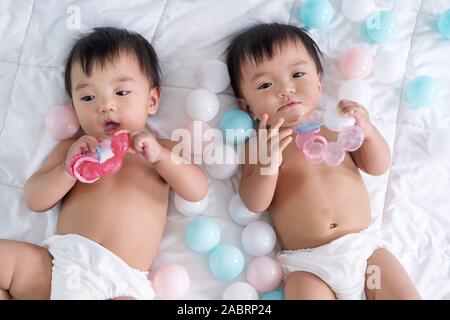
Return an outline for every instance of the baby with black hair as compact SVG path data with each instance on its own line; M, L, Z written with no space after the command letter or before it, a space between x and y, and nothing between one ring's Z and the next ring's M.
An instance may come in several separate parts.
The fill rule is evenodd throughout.
M240 185L239 193L245 205L253 212L262 212L268 209L283 250L277 256L285 274L285 298L290 299L416 299L421 298L406 272L399 262L368 229L371 221L371 211L368 193L358 169L372 175L381 175L388 170L390 163L390 153L388 145L371 121L367 109L356 102L345 100L339 102L339 109L343 116L353 116L358 127L363 131L365 138L360 148L352 152L346 152L343 162L337 166L330 166L324 163L317 164L309 161L293 142L296 138L295 128L311 115L319 105L323 79L322 56L320 49L304 30L290 25L274 23L256 25L234 37L228 49L227 63L232 85L239 107L259 121L259 131L270 130L266 135L258 135L258 151L262 146L269 151L270 163L261 160L259 150L256 163L250 163L252 143L246 143L246 155ZM321 126L320 133L328 141L337 141L337 133Z
M44 212L62 200L57 227L57 234L45 240L42 246L16 241L0 240L0 298L38 299L153 299L154 293L147 273L156 255L165 225L170 187L185 200L196 202L204 198L207 193L207 179L202 170L171 151L174 145L170 140L160 139L145 128L148 117L157 114L160 98L160 79L157 55L149 42L139 34L116 28L99 28L76 42L69 55L65 72L66 89L83 131L83 136L60 142L48 157L40 169L27 180L24 189L24 198L27 205L33 211ZM128 134L130 145L129 152L125 153L121 169L114 174L100 177L98 181L89 184L78 181L71 173L71 160L79 154L93 153L100 142L123 133Z

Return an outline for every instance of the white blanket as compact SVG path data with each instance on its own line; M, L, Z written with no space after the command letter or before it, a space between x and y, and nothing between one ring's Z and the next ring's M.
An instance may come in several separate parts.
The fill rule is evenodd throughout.
M299 25L295 10L304 1L274 0L100 0L94 1L72 0L0 0L0 238L21 240L39 244L47 237L55 233L58 207L41 214L30 212L23 203L22 190L25 181L40 165L57 142L44 130L44 118L51 108L66 101L63 78L65 58L75 39L91 28L99 26L123 27L142 33L155 47L163 66L163 95L159 112L148 124L163 136L169 137L172 130L189 121L184 105L187 93L199 87L194 76L201 63L210 59L225 59L224 52L233 34L254 23L275 21ZM436 22L440 14L450 7L450 0L375 0L375 10L393 10L398 19L399 29L393 41L386 44L369 44L361 32L363 22L351 22L343 16L341 0L331 0L337 14L326 29L310 32L326 55L323 103L337 99L339 87L344 80L338 68L339 56L355 45L365 46L374 56L381 51L396 50L405 68L403 79L391 85L381 84L371 74L366 80L372 88L373 98L368 108L374 122L389 143L393 156L391 170L381 177L364 176L370 195L373 212L373 226L384 230L385 239L408 271L424 298L433 299L450 299L450 167L431 160L425 144L431 133L438 128L449 128L450 120L450 61L450 40L444 40L437 31ZM191 252L184 241L184 229L191 219L180 214L174 206L171 194L167 226L158 256L151 271L166 263L176 263L185 267L191 277L191 287L185 299L219 299L229 282L218 281L208 270L207 255ZM204 215L213 217L222 229L222 242L239 246L242 227L231 220L227 212L229 200L237 191L240 174L229 179L220 181L209 176L209 205ZM405 84L413 77L422 74L432 76L440 85L440 96L433 108L417 110L409 108L404 97ZM209 124L216 127L222 113L234 104L232 92L230 88L220 95L221 111ZM80 30L74 29L73 16L78 10L81 18ZM237 280L245 280L245 270ZM449 143L448 137L442 137L442 143Z

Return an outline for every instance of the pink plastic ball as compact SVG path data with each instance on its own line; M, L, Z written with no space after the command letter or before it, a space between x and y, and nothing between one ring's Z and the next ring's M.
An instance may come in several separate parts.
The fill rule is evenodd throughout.
M341 57L340 62L340 68L343 74L346 79L363 79L367 77L372 71L374 62L373 57L366 49L360 47L356 47L349 50Z
M211 128L206 122L201 121L197 120L193 120L184 125L183 128L187 130L189 134L190 138L190 153L197 155L202 154L204 149L212 140L204 140L204 132Z
M155 275L153 279L153 286L155 290L157 296L163 299L178 299L183 297L187 292L189 288L190 284L190 279L188 274L185 269L178 265L174 264L170 264L159 268Z
M260 292L267 292L271 291L277 287L280 283L282 279L282 270L280 264L275 260L267 256L261 256L253 259L248 265L246 276L247 280L254 288Z
M51 136L56 139L61 140L67 139L72 137L79 131L80 125L75 112L71 106L59 106L52 108L45 118L45 127Z

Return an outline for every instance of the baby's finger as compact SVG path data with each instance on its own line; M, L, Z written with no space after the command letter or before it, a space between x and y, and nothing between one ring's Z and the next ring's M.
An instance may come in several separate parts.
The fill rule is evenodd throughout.
M279 132L279 140L281 141L287 137L291 136L293 132L293 130L291 129L286 129Z
M275 124L276 125L271 126L271 129L276 130L278 131L282 124L284 123L285 119L282 117L280 117Z
M281 140L279 150L280 148L280 152L283 152L285 148L290 144L288 143L291 143L293 139L291 136L290 136L286 137L287 138Z
M259 128L262 129L266 129L267 126L268 114L266 113L265 112L260 120Z
M279 133L279 129L284 122L284 118L280 117L282 118L279 118L275 124L276 125L271 126L269 130L269 139L278 134Z

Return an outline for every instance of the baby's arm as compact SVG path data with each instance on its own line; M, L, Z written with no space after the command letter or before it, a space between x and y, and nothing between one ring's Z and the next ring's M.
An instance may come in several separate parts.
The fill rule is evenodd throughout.
M253 212L260 213L264 212L268 208L272 201L278 177L278 172L270 175L263 175L261 174L263 167L259 164L253 164L245 163L243 167L242 175L239 190L239 194L243 202L248 209ZM248 149L246 145L246 147L246 152Z
M271 151L271 163L264 165L259 161L255 164L249 164L250 155L249 144L246 144L245 155L246 155L240 184L239 193L242 200L248 209L253 212L263 212L269 207L272 201L277 183L279 167L282 162L282 152L293 139L289 136L293 133L291 129L279 130L285 119L281 118L277 122L268 133L272 132L273 136L269 137L266 142L258 141L258 154L261 143L267 143L267 150L271 150L271 139L279 139L279 149ZM260 129L266 129L267 123L267 114L264 114L260 122Z
M160 175L171 187L179 196L188 201L195 202L202 200L207 195L208 189L208 180L201 168L171 151L175 143L166 139L161 139L157 140L149 131L143 131L136 134L132 134L133 140L133 148L152 164Z
M41 168L26 181L24 188L24 197L26 205L30 210L38 212L43 212L49 209L59 202L70 189L74 186L76 179L69 175L64 165L64 159L65 161L69 149L74 142L74 139L70 139L59 143L49 156Z
M384 174L388 169L390 165L391 156L389 147L387 143L376 128L373 126L373 132L370 136L366 136L364 142L360 148L352 153L352 156L355 162L360 169L369 174L375 176Z
M351 115L355 117L357 126L361 127L365 135L365 139L361 147L357 150L351 153L355 163L360 169L369 174L375 176L384 174L390 166L391 156L389 147L387 143L380 133L370 120L367 110L363 107L355 102L343 100L339 105L343 113L347 115Z

